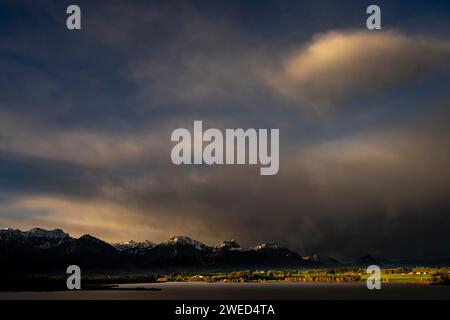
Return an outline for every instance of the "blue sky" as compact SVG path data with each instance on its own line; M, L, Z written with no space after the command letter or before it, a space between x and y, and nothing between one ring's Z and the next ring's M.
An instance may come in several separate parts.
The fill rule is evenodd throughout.
M382 32L365 30L366 10L371 1L254 1L2 1L0 8L0 225L24 229L35 227L62 228L76 236L87 232L109 241L141 240L162 241L174 234L185 234L209 244L233 238L249 246L266 240L285 244L306 254L317 252L344 257L367 252L394 257L438 257L450 255L448 244L449 214L449 129L450 5L448 1L376 1L382 10ZM170 161L170 133L178 127L191 127L193 120L203 120L205 126L224 128L281 128L280 175L268 178L258 177L256 167L175 167ZM68 31L65 26L67 5L75 3L82 8L82 31ZM428 240L418 247L410 245L418 237Z

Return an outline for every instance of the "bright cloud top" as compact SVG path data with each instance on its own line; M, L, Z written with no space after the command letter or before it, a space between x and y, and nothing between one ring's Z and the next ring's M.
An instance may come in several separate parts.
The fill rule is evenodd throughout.
M369 92L380 91L415 81L442 67L448 67L450 63L450 42L424 37L414 37L396 32L371 32L353 31L351 32L332 32L314 37L313 41L287 58L282 64L280 70L268 73L266 78L270 86L281 95L318 110L324 111L356 95L362 95Z

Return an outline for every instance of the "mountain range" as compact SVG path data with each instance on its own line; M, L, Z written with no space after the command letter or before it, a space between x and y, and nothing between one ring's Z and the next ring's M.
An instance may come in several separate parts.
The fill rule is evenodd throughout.
M108 243L89 235L74 238L60 229L48 230L37 228L27 231L22 231L8 228L0 230L0 270L20 273L51 272L55 270L64 270L68 265L75 264L80 266L82 270L95 272L102 271L114 272L151 270L161 272L209 270L209 271L249 269L335 267L344 265L332 258L321 258L317 255L304 257L286 247L276 244L264 243L251 248L243 248L234 240L224 242L215 246L209 246L185 236L174 236L164 242L157 244L148 241L140 242L132 241L124 243ZM350 265L389 264L387 260L374 258L368 254L356 260Z

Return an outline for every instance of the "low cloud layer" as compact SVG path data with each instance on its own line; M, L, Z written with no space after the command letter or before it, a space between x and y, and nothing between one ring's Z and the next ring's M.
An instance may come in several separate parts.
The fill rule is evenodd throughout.
M167 158L168 147L166 141L172 127L162 126L141 130L128 130L120 132L108 129L77 128L77 127L66 128L34 120L29 117L12 116L3 112L0 118L0 138L2 142L0 146L0 151L45 159L101 168L107 168L137 165L145 163L151 163Z

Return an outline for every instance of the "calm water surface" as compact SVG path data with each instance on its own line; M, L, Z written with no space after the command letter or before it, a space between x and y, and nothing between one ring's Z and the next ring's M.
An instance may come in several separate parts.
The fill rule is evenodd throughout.
M241 300L248 299L265 300L304 300L327 299L423 299L450 300L450 286L439 286L404 284L383 284L381 290L368 290L364 283L327 284L323 283L212 283L190 282L174 283L142 284L123 284L118 287L126 290L72 291L40 292L0 292L0 299L104 299L115 299L124 300L128 299L161 300L206 300L210 299L219 300ZM138 287L163 289L160 291L129 290Z

